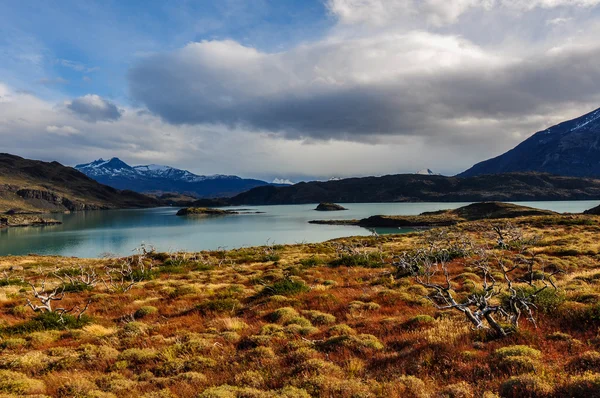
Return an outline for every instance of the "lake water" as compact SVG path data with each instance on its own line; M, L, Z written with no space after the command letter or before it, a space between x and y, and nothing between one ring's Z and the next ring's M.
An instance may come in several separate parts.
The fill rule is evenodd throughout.
M360 219L375 215L415 215L427 211L456 208L468 203L391 203L387 204L346 204L348 211L334 212L318 212L313 210L317 205L245 206L241 208L265 214L244 214L221 217L179 217L175 215L178 208L162 208L134 210L93 211L68 214L54 214L49 217L63 221L63 225L38 227L12 228L0 230L0 255L46 254L92 258L106 254L119 255L128 255L142 243L153 245L158 251L193 251L263 245L269 242L278 244L319 242L345 236L370 235L371 231L359 227L316 225L308 224L309 220L326 219ZM519 204L561 212L580 212L598 205L599 201L572 201L568 202L524 202ZM403 231L386 229L377 231L381 233Z

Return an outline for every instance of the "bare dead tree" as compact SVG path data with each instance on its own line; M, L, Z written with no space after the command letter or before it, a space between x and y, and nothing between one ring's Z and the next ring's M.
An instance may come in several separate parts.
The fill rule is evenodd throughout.
M76 305L70 308L61 307L53 308L53 301L61 301L65 298L64 286L58 286L51 290L47 288L47 276L41 281L41 286L39 290L33 283L28 283L32 289L33 297L38 301L37 305L33 303L30 298L27 298L27 306L31 308L34 312L40 312L55 313L59 315L62 322L64 322L64 315L76 312L77 319L80 319L88 308L91 302L89 299L83 309Z
M548 287L557 288L551 278L561 271L555 271L547 277L544 271L539 272L535 269L539 263L534 253L527 250L525 244L520 244L517 254L507 250L497 253L485 246L475 247L472 243L460 242L450 243L444 235L439 235L437 242L435 236L430 236L428 241L429 245L412 253L406 253L398 257L394 263L400 271L413 275L417 283L429 289L430 293L426 296L439 310L454 309L464 314L466 319L477 329L491 329L500 336L506 336L519 327L519 320L524 313L529 321L536 325L534 314L536 297ZM481 289L477 289L465 298L459 299L459 295L454 291L449 270L449 263L456 254L452 251L458 247L466 250L462 253L469 257L474 268L482 278ZM503 242L507 245L505 230L493 228ZM515 237L524 242L521 231L510 231L511 240ZM502 319L508 321L508 327L497 320ZM502 279L498 280L494 275L502 274Z
M54 274L64 285L69 284L75 285L80 284L85 286L89 288L94 288L101 280L94 267L85 267L80 264L78 274L74 276L67 274L62 274L59 272L55 272Z
M121 259L116 266L107 265L104 269L104 277L101 279L106 289L116 293L124 293L132 289L135 285L143 280L143 273L145 272L145 268L140 268L136 273L136 267L133 266L131 257L125 259Z

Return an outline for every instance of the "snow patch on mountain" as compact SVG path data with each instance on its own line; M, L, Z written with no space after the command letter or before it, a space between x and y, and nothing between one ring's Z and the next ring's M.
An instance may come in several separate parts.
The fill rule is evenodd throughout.
M273 184L286 185L294 185L295 183L288 179L275 178L272 182Z
M420 175L439 175L438 173L434 173L431 169L425 168L427 169L423 169L416 172L415 174Z

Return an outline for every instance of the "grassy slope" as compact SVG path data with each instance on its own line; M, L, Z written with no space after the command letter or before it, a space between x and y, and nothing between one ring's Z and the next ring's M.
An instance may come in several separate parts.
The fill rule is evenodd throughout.
M0 154L0 213L13 208L28 212L53 211L64 211L68 209L63 205L51 203L47 201L34 199L24 199L15 193L19 189L36 190L55 193L68 199L76 205L83 205L94 208L147 207L157 205L157 200L132 192L120 191L98 183L72 168L63 166L56 162L49 163L21 158L17 156L5 154Z
M537 308L538 329L523 320L520 333L498 341L472 330L458 312L436 310L423 296L427 291L409 278L393 277L392 255L421 246L422 234L346 239L327 243L255 248L196 254L154 255L145 259L146 266L154 265L153 279L140 283L126 293L111 293L100 283L93 291L68 294L65 306L91 301L89 312L93 322L81 329L12 332L5 328L0 332L0 390L20 396L27 392L59 397L128 397L132 392L149 397L197 397L241 397L493 397L503 390L503 396L597 396L600 376L585 371L597 372L600 364L600 289L600 241L600 218L589 216L548 216L514 220L527 234L543 237L534 248L541 262L563 268L567 273L557 276L558 293L547 295ZM13 276L24 274L28 281L40 280L41 274L57 268L67 270L81 265L101 268L113 260L87 260L32 256L0 258L0 269L23 266ZM32 311L23 307L29 288L14 284L0 288L0 319L4 325L23 325L33 317ZM335 264L337 242L361 244L366 252L383 252L384 266L376 268L349 265L351 257ZM450 266L456 292L466 295L479 281L468 260L459 258ZM466 223L450 230L479 242L494 242L486 223ZM511 389L516 385L525 385L525 390ZM378 259L362 265L379 265Z

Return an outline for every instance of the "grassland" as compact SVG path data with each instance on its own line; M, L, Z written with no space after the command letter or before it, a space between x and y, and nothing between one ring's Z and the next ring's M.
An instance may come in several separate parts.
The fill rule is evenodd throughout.
M161 254L146 250L131 258L90 260L33 256L0 258L0 321L0 396L101 397L474 397L599 397L600 393L600 219L594 215L529 217L510 220L527 242L539 268L536 278L546 273L555 286L535 296L535 325L522 319L517 330L502 338L485 329L475 330L462 313L451 309L439 309L426 297L431 291L397 269L397 258L427 245L431 231L404 235L343 239L320 244L276 245L227 251ZM499 246L490 221L462 223L447 230L449 239L487 246L495 258L512 258L519 249L513 245ZM476 255L453 255L447 264L452 290L461 301L481 288L482 276L478 271ZM56 291L65 298L53 302L54 313L34 312L26 303L38 304L30 284L47 293ZM56 308L75 309L60 316ZM526 291L531 286L523 282L515 287Z

